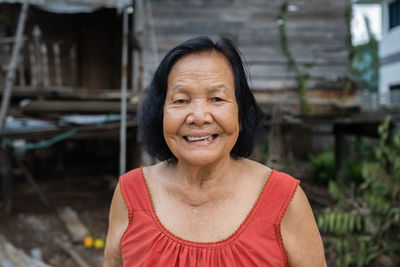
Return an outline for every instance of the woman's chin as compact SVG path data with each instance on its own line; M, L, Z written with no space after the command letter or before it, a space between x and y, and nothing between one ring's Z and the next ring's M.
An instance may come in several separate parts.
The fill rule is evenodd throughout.
M226 157L216 157L213 155L201 154L199 155L192 155L189 157L178 157L178 163L181 164L189 165L194 166L209 166L221 162L230 157L229 155Z

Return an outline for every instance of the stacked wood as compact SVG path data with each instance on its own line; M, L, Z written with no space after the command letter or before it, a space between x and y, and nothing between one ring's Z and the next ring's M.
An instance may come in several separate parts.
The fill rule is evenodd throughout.
M71 256L71 257L76 263L79 267L88 267L90 266L84 259L73 247L69 242L65 242L58 239L56 239L55 242L59 247L69 255Z
M0 266L15 267L27 266L34 267L52 267L45 263L35 259L29 256L22 250L17 248L7 240L4 236L0 235Z
M82 222L77 212L70 207L59 208L58 212L60 219L63 221L66 228L73 242L82 242L86 236L88 231L84 224Z

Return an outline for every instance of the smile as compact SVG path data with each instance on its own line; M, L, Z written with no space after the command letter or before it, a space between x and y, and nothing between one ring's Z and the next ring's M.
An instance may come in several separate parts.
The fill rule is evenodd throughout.
M215 134L214 135L200 136L184 136L184 139L189 142L204 141L211 141L217 137L219 135Z

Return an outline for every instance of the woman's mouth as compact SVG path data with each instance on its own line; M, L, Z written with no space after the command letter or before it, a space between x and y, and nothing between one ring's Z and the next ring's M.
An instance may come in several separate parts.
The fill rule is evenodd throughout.
M215 139L218 135L219 134L212 134L214 135L200 136L184 136L184 139L189 142L207 141L211 141Z

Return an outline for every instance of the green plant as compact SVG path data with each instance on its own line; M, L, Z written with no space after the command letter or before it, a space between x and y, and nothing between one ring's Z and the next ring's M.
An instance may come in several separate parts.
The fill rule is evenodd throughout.
M310 76L307 72L300 70L291 50L290 50L286 27L287 20L286 15L288 11L288 5L289 7L288 1L284 1L281 6L281 10L280 14L278 18L280 23L279 22L279 27L282 46L283 51L288 59L288 63L289 69L296 72L296 78L299 89L301 111L306 114L314 113L312 107L309 103L306 95L307 87L307 82ZM310 62L308 66L314 65Z
M269 146L269 138L270 137L266 136L260 140L260 145L259 143L258 149L260 154L260 158L261 162L266 162L268 156Z
M315 182L321 185L328 185L328 182L333 179L334 175L334 169L335 165L334 158L334 153L332 149L328 151L317 155L311 155L309 156L310 160L310 171L312 172L313 176Z
M378 129L380 137L379 142L373 149L374 153L372 159L364 161L361 165L361 183L348 185L338 183L332 180L329 183L329 194L338 201L336 206L326 208L317 214L317 219L320 229L327 234L325 243L328 254L335 255L337 266L365 266L381 255L394 256L400 254L400 235L399 231L400 215L400 133L391 134L390 127L390 118L386 118Z

